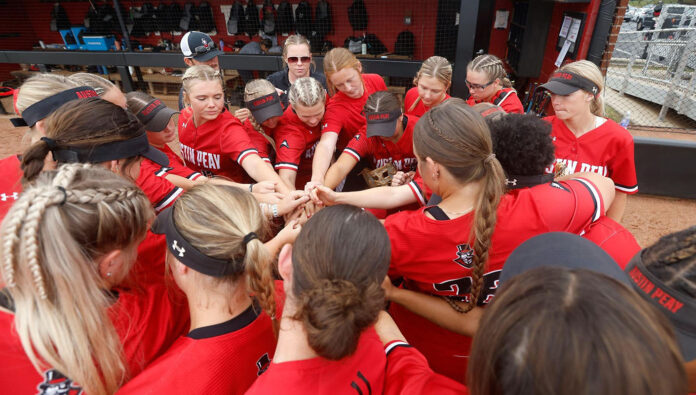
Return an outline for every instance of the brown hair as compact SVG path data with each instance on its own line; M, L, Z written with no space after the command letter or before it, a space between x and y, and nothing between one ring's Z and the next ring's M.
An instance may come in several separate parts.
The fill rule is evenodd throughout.
M462 184L483 180L482 191L474 208L474 225L469 238L474 240L474 248L473 265L471 274L472 282L467 311L475 306L481 293L486 263L488 259L491 240L497 218L497 207L504 192L505 178L502 167L492 153L492 143L489 129L484 119L461 99L451 98L427 112L415 126L413 138L414 147L418 155L418 160L422 161L428 157L446 168Z
M63 105L49 116L45 121L46 137L53 139L57 147L75 147L96 146L107 143L135 138L145 133L144 127L131 112L100 98L89 98L69 102ZM45 156L51 151L47 142L40 140L27 149L23 155L21 167L24 173L23 182L32 182L43 169ZM122 168L127 175L127 169L138 162L140 156L134 156L126 159Z
M237 274L219 278L202 275L214 285L238 286L237 280L245 273L249 289L259 300L262 307L271 317L275 317L274 283L274 272L272 258L261 241L267 238L270 232L269 227L258 203L250 193L235 187L223 185L204 184L196 186L177 199L174 205L173 218L181 235L193 246L205 255L214 258L233 261L240 266ZM243 244L244 237L252 232L256 233L261 240L255 239Z
M398 97L394 93L387 91L377 91L370 95L367 100L364 106L364 112L379 112L394 111L401 110L401 103Z
M509 280L499 291L484 315L473 343L468 372L468 387L472 395L517 394L585 394L612 395L655 394L674 395L687 393L687 381L679 350L669 323L665 317L630 288L611 278L588 270L574 270L558 267L544 267L531 270Z
M325 56L323 60L323 66L327 84L330 95L334 95L336 93L336 89L331 81L331 77L334 73L338 72L347 67L353 68L360 73L361 67L360 61L348 49L339 47L331 49Z
M512 87L512 84L508 78L502 60L494 55L488 54L482 54L473 59L467 66L467 70L475 71L484 73L489 79L491 81L498 79L500 80L500 84L505 88Z
M364 329L374 323L380 310L384 307L384 293L380 285L387 273L391 251L389 239L385 229L375 217L359 208L346 205L336 205L322 210L313 216L302 229L294 245L292 254L293 278L292 294L298 304L298 311L295 318L302 322L307 333L309 345L322 357L333 360L344 358L356 350L359 338Z

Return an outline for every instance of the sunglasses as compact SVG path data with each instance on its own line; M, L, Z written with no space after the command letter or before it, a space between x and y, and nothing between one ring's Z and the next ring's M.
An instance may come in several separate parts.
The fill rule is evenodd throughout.
M294 56L292 57L288 57L286 62L294 64L300 61L303 63L308 63L311 61L311 57L310 56L306 56L298 57Z
M204 54L209 52L213 50L215 47L214 42L213 44L212 42L207 45L209 46L201 46L195 47L193 51L192 52L197 55Z
M468 89L471 90L482 90L489 86L495 82L495 80L494 80L482 85L477 84L473 84L467 81L465 81L465 83Z

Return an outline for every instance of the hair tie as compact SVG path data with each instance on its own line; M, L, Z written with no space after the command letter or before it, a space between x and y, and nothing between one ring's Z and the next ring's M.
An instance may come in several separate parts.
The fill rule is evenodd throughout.
M494 153L492 153L486 157L484 161L487 164L491 163L496 157Z
M61 205L61 206L65 204L67 200L67 193L64 187L60 186L57 186L57 189L63 193L63 198L61 202L58 204Z
M257 233L251 232L244 236L243 240L243 244L246 246L250 241L254 239L258 239Z
M57 147L57 141L48 137L41 137L40 140L45 142L49 150L52 151L56 149Z

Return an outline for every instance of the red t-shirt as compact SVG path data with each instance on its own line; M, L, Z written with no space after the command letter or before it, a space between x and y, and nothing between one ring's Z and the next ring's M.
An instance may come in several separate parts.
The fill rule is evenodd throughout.
M503 88L496 93L488 102L500 106L507 113L521 113L521 114L525 112L521 102L514 89L512 88ZM483 101L476 101L473 97L469 97L466 103L472 106Z
M181 146L181 150L186 166L191 169L199 172L206 176L224 176L236 182L247 183L252 180L242 167L243 161L251 155L258 155L258 151L249 139L248 135L240 121L225 110L214 120L203 123L200 127L196 127L193 118L191 108L189 107L182 111L179 117L179 139Z
M139 375L122 387L118 394L243 394L269 365L275 349L276 341L270 318L256 306L251 306L244 312L231 320L218 324L195 329L177 340L167 352L151 364Z
M584 172L594 172L610 178L614 181L616 190L630 194L637 194L638 188L634 158L634 143L631 134L625 129L613 121L608 119L601 125L577 138L568 128L563 121L553 116L543 118L552 125L552 138L554 142L556 161L566 164L569 173ZM552 172L554 168L550 167L546 172Z
M343 152L353 157L359 162L365 156L372 158L372 164L375 169L385 165L388 163L393 163L397 170L405 172L414 171L417 166L417 160L413 152L413 129L419 118L413 115L403 116L407 118L407 125L401 138L395 143L376 136L366 138L365 127L352 138Z
M297 188L302 189L306 183L311 180L313 156L317 145L321 135L321 122L316 126L311 128L299 119L293 110L291 105L285 110L280 124L276 129L274 136L277 150L275 170L285 169L292 170L297 172L296 181L295 183Z
M633 235L619 223L608 217L603 216L589 226L581 236L595 243L611 256L623 270L629 262L641 249Z
M470 213L452 220L440 221L426 217L423 208L416 211L401 212L386 218L385 225L391 241L392 253L389 274L393 277L404 276L406 288L430 294L452 296L467 301L471 283L471 268L473 252L473 242L469 239L474 213ZM592 183L582 178L559 183L555 182L509 192L502 197L497 212L497 220L489 251L489 257L483 278L484 285L478 303L482 305L492 300L504 262L512 251L523 242L536 235L554 231L565 231L578 234L592 222L598 219L604 211L601 195ZM390 312L406 338L425 355L434 371L464 383L471 338L450 332L396 304L391 304Z
M425 106L422 100L418 100L418 102L412 110L410 110L414 102L419 98L418 91L418 87L414 87L408 90L404 98L404 110L405 114L409 115L413 115L418 117L422 117L425 113L425 112L429 111L432 107ZM449 94L445 93L445 97L440 104L451 97Z
M140 292L119 290L117 302L109 309L109 314L123 345L124 356L128 364L130 377L137 375L148 364L164 353L189 327L188 305L184 302L172 302L169 298L166 288L162 285L158 287L149 287ZM48 367L43 367L41 373L37 372L26 355L14 327L14 314L0 309L0 356L3 362L0 366L0 387L18 394L55 394L60 393L80 395L81 388L59 372Z
M165 169L167 169L167 173L172 174L186 178L190 180L195 180L203 175L198 172L187 168L182 159L166 144L161 148L157 148L161 151L169 158L169 166Z
M142 159L139 177L136 181L136 185L144 192L152 204L157 213L168 207L183 193L183 189L174 185L165 178L170 167L164 167L146 158Z
M265 161L272 164L275 155L273 149L273 148L270 144L269 140L264 137L261 133L256 130L248 119L243 123L244 128L246 131L252 144L257 150L260 157ZM268 130L264 127L264 131L267 135L272 137L274 133L274 129Z
M387 367L384 392L385 395L417 395L429 393L446 395L450 394L465 395L469 392L464 385L449 378L433 372L424 356L415 348L402 341L391 341L385 347L387 358Z
M351 99L342 92L338 92L329 99L323 121L321 133L333 132L339 135L336 148L337 152L342 151L345 147L350 139L366 124L366 120L363 114L363 108L369 96L376 91L387 90L386 86L382 77L376 74L362 74L364 89L364 93L362 97L358 99Z
M281 393L286 395L323 394L381 394L383 389L386 365L386 359L382 344L374 329L370 327L361 334L355 353L338 361L333 361L318 357L309 359L277 363L271 362L270 366L266 372L260 376L246 394L268 394Z
M0 222L2 221L14 202L19 199L19 196L22 190L21 178L24 176L20 166L21 162L17 155L13 155L11 156L0 160Z
M411 190L420 206L425 206L428 201L432 195L432 192L424 182L418 170L417 169L413 179L407 184Z

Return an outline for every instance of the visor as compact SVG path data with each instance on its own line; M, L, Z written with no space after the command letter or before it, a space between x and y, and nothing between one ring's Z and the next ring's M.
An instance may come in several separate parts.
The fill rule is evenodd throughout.
M551 77L548 82L538 87L544 89L545 89L555 94L564 96L572 93L580 89L581 89L596 96L599 92L599 88L590 80L574 73L568 72L560 71L554 73Z
M401 110L394 110L396 111L382 112L370 112L365 115L367 121L366 132L367 137L377 136L386 137L390 137L394 135L396 128L397 121L402 114Z
M45 137L41 139L47 142L52 153L55 161L66 163L99 163L114 160L128 158L139 155L148 159L161 166L165 167L169 165L169 158L163 153L149 144L145 133L132 139L112 142L96 146L91 145L85 146L69 146L61 147L60 143Z
M273 117L283 115L283 109L277 92L273 92L273 93L253 100L245 102L245 106L250 110L255 120L260 124Z
M244 268L240 261L234 260L228 261L209 257L196 249L180 234L174 222L173 215L174 205L162 211L157 217L153 223L151 229L153 233L166 235L166 240L169 250L176 259L188 267L200 273L215 277L220 277L240 273L239 268Z
M170 119L174 114L178 114L179 112L172 109L163 104L158 98L149 103L140 111L136 115L139 121L144 125L146 130L152 132L160 132L166 129Z
M643 263L641 251L626 265L625 272L628 276L633 287L637 292L665 315L673 324L684 360L689 361L696 359L696 304L693 298L683 294L669 287L651 273Z
M27 126L32 127L39 121L45 118L67 102L78 99L82 99L92 97L98 97L97 92L90 87L86 86L79 87L63 91L39 101L33 104L23 111L20 118L9 119L15 127ZM17 111L16 106L16 95L15 98L15 111Z

